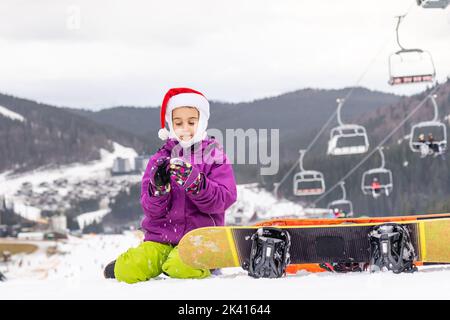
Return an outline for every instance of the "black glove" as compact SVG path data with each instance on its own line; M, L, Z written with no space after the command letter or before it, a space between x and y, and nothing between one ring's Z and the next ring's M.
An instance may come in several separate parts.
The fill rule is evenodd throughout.
M163 159L163 161L158 164L157 169L154 176L154 182L156 187L160 187L165 186L169 183L170 183L170 173L168 169L169 160Z
M154 190L153 195L158 196L164 195L170 191L170 178L169 165L170 157L162 157L157 160L154 167L153 167L150 175L151 177L150 183L154 186Z

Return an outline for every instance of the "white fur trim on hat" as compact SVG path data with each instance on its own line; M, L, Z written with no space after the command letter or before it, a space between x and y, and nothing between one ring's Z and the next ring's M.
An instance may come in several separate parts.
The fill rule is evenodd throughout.
M167 118L168 114L170 114L172 110L178 107L196 107L199 111L203 111L206 117L209 118L209 103L207 99L203 95L195 93L182 93L172 97L168 102L166 112L166 121L168 120Z
M162 128L160 129L159 129L158 133L158 137L162 140L167 140L169 137L170 133L166 128Z

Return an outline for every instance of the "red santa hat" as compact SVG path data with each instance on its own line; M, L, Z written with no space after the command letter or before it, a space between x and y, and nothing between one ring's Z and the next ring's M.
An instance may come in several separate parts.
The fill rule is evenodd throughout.
M180 141L173 131L172 120L172 111L179 107L193 107L198 110L200 115L196 133L188 145L202 140L205 136L209 117L209 103L205 96L201 92L188 88L173 88L168 90L164 97L161 107L160 118L161 124L161 128L158 132L158 135L161 140L166 140L169 138L174 138ZM169 130L166 129L166 121L169 127ZM182 143L186 145L186 142Z

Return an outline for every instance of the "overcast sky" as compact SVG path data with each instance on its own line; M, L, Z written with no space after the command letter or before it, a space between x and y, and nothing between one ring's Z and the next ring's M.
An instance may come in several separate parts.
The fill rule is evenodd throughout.
M248 101L308 87L319 88L340 88L354 85L371 60L380 52L359 85L372 89L407 94L423 90L425 85L413 85L403 89L388 86L388 54L398 49L395 42L395 16L411 11L399 29L404 47L418 47L432 52L437 71L437 78L442 81L450 74L450 9L423 9L415 5L415 0L380 0L376 1L340 0L305 1L301 0L193 0L147 1L131 0L0 0L0 92L62 106L97 109L118 105L159 106L166 90L171 87L186 86L202 91L209 99L233 102Z

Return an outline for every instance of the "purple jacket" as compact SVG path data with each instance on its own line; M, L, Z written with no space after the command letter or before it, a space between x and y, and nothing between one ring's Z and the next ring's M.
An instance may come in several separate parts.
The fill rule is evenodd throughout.
M236 185L232 167L218 142L212 138L207 138L201 142L201 153L210 155L209 160L205 161L201 160L194 161L195 154L191 155L190 163L194 166L193 173L203 172L204 180L198 194L188 193L172 180L170 193L160 196L154 196L149 188L150 182L150 172L157 159L164 156L171 156L172 150L176 145L176 150L182 150L175 139L170 139L151 157L142 180L141 195L141 203L145 216L141 224L145 234L144 241L152 241L177 245L183 235L194 229L209 226L223 226L225 210L235 202L237 196ZM194 153L198 156L200 149Z

